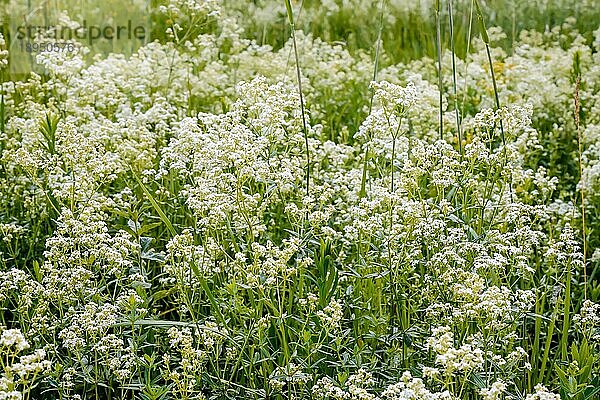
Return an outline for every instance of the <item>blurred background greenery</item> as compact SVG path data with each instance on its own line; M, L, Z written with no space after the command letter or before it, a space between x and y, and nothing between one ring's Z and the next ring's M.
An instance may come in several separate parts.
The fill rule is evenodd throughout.
M329 42L340 42L346 45L349 51L365 50L372 51L381 27L382 45L386 56L382 62L389 64L417 59L425 56L432 58L436 56L435 33L435 0L305 0L295 2L296 28ZM559 29L566 22L585 37L589 43L593 40L593 32L600 25L600 2L596 0L530 0L526 1L508 0L482 0L482 5L488 27L500 27L505 34L496 38L495 46L501 46L509 52L523 30L533 30L542 32L552 29ZM31 10L28 14L56 18L58 11L67 10L70 18L80 23L84 19L106 23L128 19L144 22L150 30L148 40L167 41L168 37L165 31L168 25L165 16L157 11L160 5L168 4L168 0L0 0L0 21L4 35L10 42L11 22L21 17L23 10ZM290 38L284 2L276 0L222 0L223 12L236 19L244 31L244 35L260 44L270 45L276 49L281 47ZM473 0L455 0L453 4L454 12L455 47L458 56L465 56L470 38L479 36L479 28L473 8ZM113 52L129 55L142 44L134 41L118 41L99 40L94 45L91 54ZM441 36L444 47L449 48L449 30L447 2L443 2L440 16L441 22ZM11 71L22 71L28 68L12 66ZM25 61L15 58L12 63ZM383 8L382 24L379 17Z
M385 52L392 63L404 62L426 56L436 58L435 31L435 0L327 0L296 1L297 11L297 28L330 42L337 41L346 43L349 50L372 48L378 36L380 10L383 4L383 20L382 41ZM507 36L496 43L509 51L523 30L534 30L541 32L557 27L568 21L591 42L593 30L600 26L600 0L482 0L480 2L487 19L485 24L489 27L499 26ZM289 28L286 22L284 2L259 0L250 1L224 0L225 8L237 11L247 37L255 39L259 43L280 47L289 39ZM458 55L465 55L470 31L472 37L480 35L472 0L454 0L453 4L454 14L455 46ZM445 48L449 47L448 2L444 1L441 6L442 38Z

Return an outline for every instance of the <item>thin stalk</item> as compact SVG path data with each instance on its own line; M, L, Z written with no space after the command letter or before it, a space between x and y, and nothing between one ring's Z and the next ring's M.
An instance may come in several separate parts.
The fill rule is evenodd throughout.
M4 132L5 111L5 103L3 90L1 94L0 92L0 132ZM4 84L3 83L0 79L0 85Z
M454 101L457 129L459 149L462 158L463 155L462 142L462 131L461 122L458 105L457 88L456 61L455 53L454 32L454 26L453 13L452 0L448 0L449 21L450 25L450 37L452 61L453 81Z
M515 46L516 34L516 5L514 0L512 2L512 17L511 38L511 54L514 55Z
M568 333L570 325L570 316L571 294L571 263L568 263L567 271L566 276L566 286L565 290L564 307L563 313L564 313L562 332L560 343L561 355L561 360L565 361L568 357Z
M394 180L394 165L395 157L396 141L396 137L395 135L392 139L392 151L391 170L391 194L393 195L395 191Z
M395 277L397 271L393 269L392 250L393 227L394 223L394 195L395 191L394 176L394 172L395 166L394 166L396 151L396 140L401 128L402 118L400 118L396 131L392 133L392 149L390 171L391 178L389 218L389 227L387 244L388 250L388 265L389 271L393 273ZM390 317L391 319L398 315L397 307L398 295L397 277L393 278L392 308L391 306L392 311Z
M581 81L580 58L579 52L575 52L574 71L576 76L575 85L574 103L575 105L575 115L574 115L578 139L578 155L580 179L581 181L583 178L583 164L582 157L583 149L580 125L580 100L579 93ZM587 280L586 259L587 251L586 228L585 192L583 183L580 190L581 200L582 226L583 254L584 295L584 299L587 300L587 287L588 283Z
M539 359L540 343L540 336L542 321L542 317L541 317L545 305L546 297L547 296L543 295L540 300L537 301L535 307L535 315L536 315L534 327L534 340L533 347L531 351L532 357L531 356L532 364L536 367L532 370L537 374L538 368ZM530 372L528 375L528 388L531 392L533 386L531 382L531 377L532 373ZM537 376L535 377L537 380Z
M496 106L496 110L500 111L500 103L496 79L491 56L489 35L488 36L482 11L478 0L475 0L475 5L480 23L482 39L484 41L488 60L493 87ZM506 166L507 160L505 133L503 125L503 121L501 117L499 117L501 136L503 147L504 167ZM511 203L513 201L512 184L512 171L510 171L510 182L509 190Z
M0 132L4 132L5 124L5 108L4 87L4 71L1 67L0 70Z
M379 28L376 46L375 61L374 66L373 77L372 81L376 81L377 77L379 63L379 59L381 43L381 39L383 27L383 13L384 7L383 0L380 0ZM359 195L360 199L366 196L366 188L367 168L369 152L369 147L367 142L364 156L362 176L361 183L361 189ZM374 94L374 90L371 90L371 93L369 107L369 116L372 110Z
M292 5L290 0L285 0L288 18L291 29L291 36L294 50L296 67L298 86L299 95L302 118L304 139L305 141L306 157L307 161L306 172L306 195L308 196L310 192L310 166L311 162L308 139L308 132L306 120L303 96L301 75L299 59L295 34L295 24L294 22Z
M383 28L383 20L384 4L383 0L380 0L379 26L377 39L376 46L375 61L374 66L373 77L372 81L376 81L377 77L379 62L380 51L381 45L381 39ZM374 94L374 90L371 90L370 102L369 107L369 114L372 110Z
M480 22L480 24L482 39L484 41L492 80L494 92L496 107L497 111L500 109L500 105L498 92L496 79L492 61L489 43L490 43L485 24L482 12L478 0L475 0L476 11ZM505 137L502 118L500 119L501 138L504 146L505 146Z
M474 0L472 0L470 9L469 18L469 24L467 38L467 43L465 55L465 77L468 73L468 65L471 42L472 29L473 15ZM467 81L465 78L463 89L463 101L462 99L463 105L466 101L467 95ZM465 111L461 110L461 118L464 117L464 112Z
M440 0L436 0L436 40L438 68L438 76L439 98L439 118L440 140L443 140L443 97L442 66L441 61L442 57L441 42L441 31L440 10L441 6L440 4Z
M537 383L544 383L544 377L548 359L549 359L549 354L555 327L558 310L558 305L556 305L551 320L548 327L546 340L545 343L542 361L539 374L538 376Z
M500 105L498 92L494 69L493 68L493 64L491 56L490 48L488 43L486 43L486 51L490 68L490 72L492 80L494 92L496 106L496 110L500 110ZM505 136L502 118L499 118L500 122L501 137L504 148L504 152L506 153L505 145L506 146Z

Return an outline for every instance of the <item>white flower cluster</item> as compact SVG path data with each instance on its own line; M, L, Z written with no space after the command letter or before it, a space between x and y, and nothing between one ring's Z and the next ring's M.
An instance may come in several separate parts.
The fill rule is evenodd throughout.
M448 391L438 392L433 392L428 389L420 378L412 377L411 372L405 371L402 376L401 381L386 388L386 389L382 394L382 398L388 400L452 400L456 398Z
M493 383L489 388L485 388L481 389L481 394L484 400L498 400L502 399L506 390L507 386L504 382L500 380Z
M117 306L108 303L100 305L92 302L85 304L84 310L71 310L67 316L70 323L67 328L60 331L58 338L62 340L64 347L74 352L84 350L86 346L91 345L98 340L102 339L119 319L119 310Z
M373 91L374 89L374 98L384 110L387 116L395 112L402 116L408 109L414 105L419 97L414 83L410 82L405 88L386 81L377 82L373 81L370 86Z
M305 386L312 378L310 375L302 371L302 368L293 363L289 363L283 367L279 366L270 375L269 383L275 392L280 391L287 385L296 385Z
M380 396L370 393L367 389L375 384L370 373L364 369L360 369L357 373L349 376L345 387L338 385L329 378L322 378L312 387L312 392L315 397L321 399L325 398L339 400L455 400L456 398L448 391L436 392L427 388L422 379L413 377L409 371L405 371L400 378L399 382L390 385L385 388Z
M29 377L48 371L51 365L51 361L45 360L46 352L41 349L36 349L32 354L20 356L18 363L15 363L10 366L10 372L18 375L21 380L25 380Z
M322 310L317 311L316 315L318 316L321 322L326 328L328 330L335 330L340 328L344 310L343 309L343 304L339 301L335 299L331 299L328 305Z
M464 344L457 348L454 347L454 336L449 326L443 326L432 329L432 335L427 342L427 347L437 353L435 360L436 364L441 365L444 373L448 375L452 375L457 371L465 374L484 368L484 351L471 344Z
M315 398L320 399L346 400L350 398L350 394L345 391L334 383L330 378L326 377L321 377L312 388L312 393Z
M23 399L23 393L29 393L32 386L36 383L36 379L45 374L49 371L52 364L51 360L46 360L46 351L42 349L34 349L32 353L18 355L31 347L23 334L19 329L5 329L0 326L0 356L2 360L3 369L0 377L0 398L20 400Z
M219 253L218 246L209 240L206 247L194 244L194 238L191 230L186 230L180 234L173 237L166 245L167 253L167 262L164 267L166 272L177 282L194 287L198 287L200 277L196 276L196 271L200 272L203 277L208 278L214 274L220 272L219 265L216 257Z
M9 54L7 49L6 48L6 41L2 33L0 33L0 70L7 68L8 64L8 58Z
M555 394L551 392L544 386L540 384L539 384L535 386L535 393L529 394L526 396L526 400L560 400L561 396L557 394Z
M594 340L600 341L600 304L593 302L590 300L585 300L579 313L573 316L573 320L580 328L585 333L590 335L590 338Z
M4 330L3 328L0 338L0 346L4 347L3 351L12 352L15 354L19 353L29 348L30 346L26 339L19 329L10 329Z

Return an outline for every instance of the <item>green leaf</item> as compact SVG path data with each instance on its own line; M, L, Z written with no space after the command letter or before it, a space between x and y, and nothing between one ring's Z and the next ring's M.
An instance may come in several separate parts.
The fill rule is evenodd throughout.
M596 395L600 392L600 380L597 376L592 383L591 381L590 383L590 387L589 385L584 392L584 396L583 400L588 400L597 399Z
M489 44L490 43L486 28L484 19L482 11L478 0L475 0L475 4L479 22L480 22L480 26L482 38L485 44Z
M132 171L132 173L136 181L140 186L153 207L159 216L161 220L165 225L172 236L176 236L177 232L168 218L160 206L151 193L138 176Z
M290 0L285 0L285 2L287 13L288 18L290 25L294 26L293 9Z

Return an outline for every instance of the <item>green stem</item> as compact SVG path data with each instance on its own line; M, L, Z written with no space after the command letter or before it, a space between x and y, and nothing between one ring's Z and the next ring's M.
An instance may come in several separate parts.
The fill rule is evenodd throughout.
M552 318L549 325L544 350L542 362L538 378L537 383L544 383L544 376L548 359L549 357L549 353L551 345L556 322L556 318L558 313L558 306L556 306L553 313Z
M564 316L562 330L562 334L560 342L561 354L561 360L566 361L568 357L567 350L568 352L568 335L570 324L570 317L571 295L571 263L569 262L567 267L566 280L565 284L566 286L565 290L564 309Z
M293 11L290 0L285 0L289 23L291 28L291 35L294 51L299 95L301 112L302 116L303 131L305 146L307 163L306 170L306 195L308 196L310 192L310 166L311 162L309 149L307 124L306 120L303 96L301 75L299 59L295 34L295 25L293 15Z
M455 113L456 118L458 139L459 149L461 156L463 156L462 141L462 130L460 117L458 104L457 89L457 84L456 65L455 54L454 31L454 24L453 15L452 0L448 0L448 7L450 23L450 36L451 46L452 60L453 82L454 99Z
M381 43L381 38L383 27L383 0L381 0L380 3L379 28L377 40L373 77L372 81L376 81L377 77L379 63L379 59ZM369 152L369 148L367 143L364 157L361 184L361 189L359 195L360 198L366 197L367 164L368 166ZM371 90L371 94L369 106L369 115L371 114L373 103L374 94L374 90Z
M580 98L579 91L580 91L581 79L580 53L576 52L574 56L575 87L574 101L575 109L574 115L578 140L578 161L579 166L580 180L583 180L583 161L582 157L583 149L580 122ZM580 193L581 197L582 227L583 253L583 267L584 289L584 299L587 300L587 290L588 282L586 266L587 250L586 220L585 197L585 190L584 185L581 185Z
M443 140L443 92L442 69L441 58L442 60L441 39L440 3L440 0L436 0L436 42L437 50L438 72L439 101L439 126L440 140Z
M490 49L490 41L488 36L482 11L478 0L475 0L476 9L480 23L482 38L485 44L493 87L496 107L496 111L500 111L500 104L498 90ZM504 163L503 168L505 168L507 163L506 141L502 118L499 115L501 136L503 148L503 153ZM513 202L512 183L512 170L509 169L510 175L509 190L511 203Z

